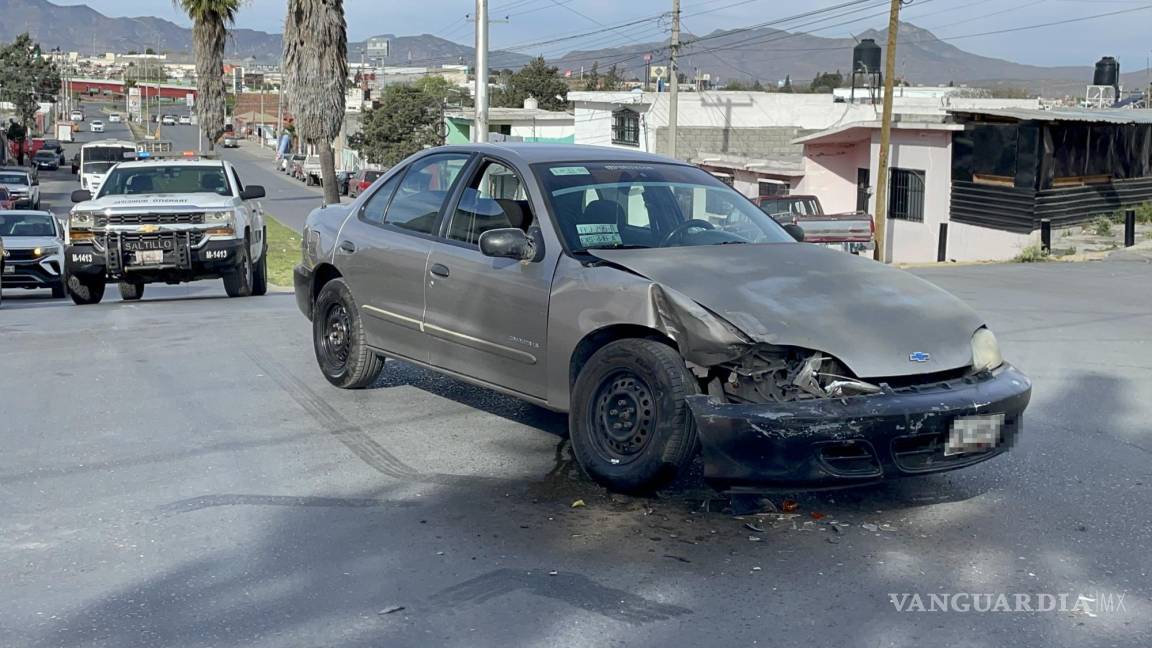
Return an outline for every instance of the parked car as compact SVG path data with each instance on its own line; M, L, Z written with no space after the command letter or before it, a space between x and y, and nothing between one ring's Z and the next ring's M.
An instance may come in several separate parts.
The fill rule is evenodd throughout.
M239 148L239 139L234 135L224 135L222 142L222 146L225 148Z
M0 210L16 210L16 201L6 187L0 185Z
M70 114L70 121L77 122L83 122L85 117L83 111L79 110L73 110Z
M376 179L383 175L384 171L371 169L360 169L354 174L349 183L348 195L353 198L358 196L369 188Z
M307 186L317 186L322 184L322 172L319 155L310 155L301 163L299 175L298 179L303 180Z
M70 161L71 173L74 175L78 175L81 163L81 152L77 151L73 156Z
M192 124L190 115L180 115L177 122L181 125L188 125Z
M173 125L177 125L177 117L173 115L164 115L161 119L162 125L168 126Z
M111 123L122 123L122 118L119 113L110 113L108 120Z
M1031 391L1029 378L1005 362L986 322L957 298L909 273L859 257L796 242L789 231L736 192L700 168L648 154L587 147L531 144L474 145L425 150L397 165L354 202L315 209L305 223L303 258L293 273L299 309L312 321L313 347L321 374L335 386L351 389L373 385L390 355L566 413L575 458L592 478L619 491L650 491L687 468L700 449L705 478L717 486L843 487L965 467L1006 452L1018 434Z
M300 154L289 154L281 157L278 163L279 165L279 170L286 175L291 175L293 163L302 162L305 158L305 156Z
M64 298L63 267L64 231L53 214L47 211L0 211L0 237L4 242L4 263L0 285L4 288L50 289L54 298Z
M0 167L0 184L6 188L14 201L14 208L19 209L29 209L38 210L40 206L40 187L36 167L27 168L23 167Z
M42 149L50 150L56 153L58 157L58 165L62 165L66 163L66 156L63 144L59 139L44 139Z
M91 132L96 133L104 133L105 129L104 123L100 120L93 120L90 126Z
M761 209L782 224L791 223L798 225L803 232L804 241L838 247L853 254L871 250L873 246L875 226L872 216L866 212L849 212L833 214L826 214L817 196L796 194L780 196L763 196L753 200Z
M59 169L60 163L60 157L56 151L46 149L42 149L34 154L32 158L32 163L38 168L42 170L55 170Z

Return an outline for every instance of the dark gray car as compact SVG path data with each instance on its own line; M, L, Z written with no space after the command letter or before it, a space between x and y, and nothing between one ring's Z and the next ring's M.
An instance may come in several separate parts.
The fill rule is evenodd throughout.
M1029 379L1002 360L995 338L977 315L953 296L907 273L861 258L802 243L741 195L695 167L642 153L591 147L528 144L445 147L425 151L396 166L350 204L324 207L310 214L304 233L304 258L294 274L299 307L313 322L315 354L325 378L341 388L365 388L376 382L387 354L569 414L573 449L582 467L599 482L623 491L649 490L676 475L702 450L706 477L721 487L818 487L863 484L890 477L948 470L985 460L1008 449L1018 432L1031 389Z

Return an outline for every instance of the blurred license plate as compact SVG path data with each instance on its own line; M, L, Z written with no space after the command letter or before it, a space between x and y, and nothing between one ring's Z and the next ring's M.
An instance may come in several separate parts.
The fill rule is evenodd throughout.
M15 266L9 265L5 265L4 268L3 273L6 274L15 273Z
M943 454L947 456L984 451L994 447L999 443L1004 422L1004 414L970 416L958 418L953 422L951 432Z
M163 263L163 250L143 250L134 252L134 263L137 265L155 265Z

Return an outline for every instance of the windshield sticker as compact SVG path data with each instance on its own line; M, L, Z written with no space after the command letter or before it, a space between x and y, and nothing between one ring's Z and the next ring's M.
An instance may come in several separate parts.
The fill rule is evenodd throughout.
M577 224L576 228L581 244L585 246L612 245L618 245L623 243L616 224Z
M591 175L586 167L578 166L568 166L564 167L554 167L550 168L551 173L555 176L557 176Z
M647 171L655 170L655 167L651 165L629 164L606 164L602 167L607 170L624 170Z

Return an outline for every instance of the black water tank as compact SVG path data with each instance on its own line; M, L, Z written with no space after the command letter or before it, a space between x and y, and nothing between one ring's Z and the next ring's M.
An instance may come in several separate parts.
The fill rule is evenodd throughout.
M1119 63L1114 57L1106 56L1101 59L1096 63L1093 81L1093 85L1100 86L1117 86L1119 82L1120 70Z
M853 71L858 74L865 73L879 73L881 70L881 47L877 45L874 39L863 39L853 48Z

